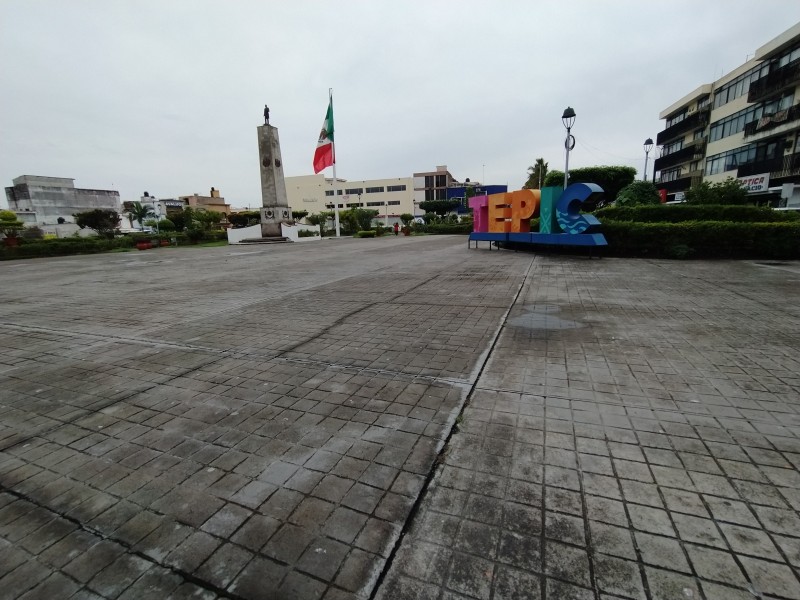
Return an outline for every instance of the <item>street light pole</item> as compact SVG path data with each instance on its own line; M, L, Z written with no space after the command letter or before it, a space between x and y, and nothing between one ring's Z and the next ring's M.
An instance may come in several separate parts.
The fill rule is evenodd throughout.
M649 154L653 147L653 141L651 138L647 138L644 143L644 148L646 155L645 160L643 177L643 181L647 181L647 169Z
M564 178L564 189L566 189L568 185L569 169L569 155L575 144L575 138L571 134L571 129L574 124L576 116L575 110L568 106L564 111L562 117L562 121L567 131L567 135L565 141L566 156Z

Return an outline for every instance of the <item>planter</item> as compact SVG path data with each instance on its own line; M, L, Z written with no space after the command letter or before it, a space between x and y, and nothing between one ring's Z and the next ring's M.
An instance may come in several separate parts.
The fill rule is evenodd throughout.
M136 243L136 246L138 250L144 250L149 249L153 246L152 245L149 241L141 241Z
M410 228L408 227L404 227L402 230L404 236L410 236L411 232Z
M19 244L19 238L15 237L5 237L3 241L4 245L7 247L17 247Z
M162 247L166 247L170 245L170 244L169 240L163 239L161 240L160 241L160 246Z

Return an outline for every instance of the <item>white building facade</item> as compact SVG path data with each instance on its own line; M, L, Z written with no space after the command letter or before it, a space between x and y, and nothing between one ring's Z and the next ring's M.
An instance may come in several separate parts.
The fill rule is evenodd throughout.
M413 182L413 177L366 180L338 180L335 193L334 180L321 174L304 176L286 177L285 181L288 203L292 212L307 211L310 215L333 210L335 197L340 211L350 208L364 208L378 211L377 220L391 224L398 222L401 214L415 214Z

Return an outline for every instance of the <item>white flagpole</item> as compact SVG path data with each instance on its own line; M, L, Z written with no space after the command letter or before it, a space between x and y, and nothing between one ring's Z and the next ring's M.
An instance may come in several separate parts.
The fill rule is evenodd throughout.
M333 178L334 200L334 217L335 221L336 237L340 237L340 225L338 207L338 181L336 173L336 159L335 142L332 142L333 148L332 147L334 160L332 167L333 167ZM332 108L332 88L329 88L329 102ZM335 130L335 116L334 118L334 128ZM334 130L334 137L336 135Z

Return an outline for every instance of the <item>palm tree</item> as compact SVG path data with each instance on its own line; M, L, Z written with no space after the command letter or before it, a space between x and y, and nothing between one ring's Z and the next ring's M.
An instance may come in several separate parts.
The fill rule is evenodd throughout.
M548 163L545 162L543 158L537 158L534 166L528 167L528 179L522 188L529 189L541 189L543 182L548 171Z
M128 213L129 217L139 223L140 229L143 229L143 223L146 218L155 216L155 212L153 211L152 207L148 205L144 205L140 202L136 200L126 212Z

